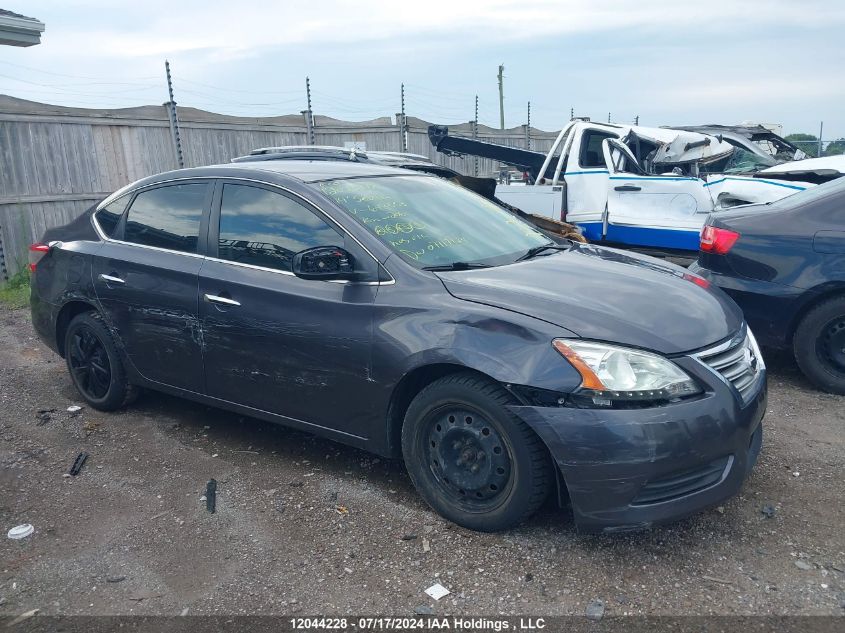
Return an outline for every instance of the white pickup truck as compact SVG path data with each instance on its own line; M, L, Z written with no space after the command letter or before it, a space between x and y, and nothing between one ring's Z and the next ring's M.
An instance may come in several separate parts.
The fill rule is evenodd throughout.
M697 251L700 230L709 213L720 208L746 203L769 202L813 186L814 182L784 179L778 172L768 175L765 170L748 175L707 173L707 165L724 164L739 148L719 136L684 130L599 123L576 119L568 123L560 132L548 153L513 148L477 140L448 136L448 129L438 126L429 127L429 138L438 151L454 155L475 155L493 159L518 168L526 173L526 182L497 185L496 197L525 211L576 224L590 241L674 251Z

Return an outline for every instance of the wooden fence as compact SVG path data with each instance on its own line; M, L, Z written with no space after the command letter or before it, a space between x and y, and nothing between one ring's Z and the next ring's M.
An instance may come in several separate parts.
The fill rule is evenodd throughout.
M47 228L68 222L109 193L137 179L178 167L166 105L109 110L73 108L37 103L0 95L0 282L14 275L27 261L27 245L38 240ZM225 163L258 147L307 144L307 130L303 115L256 118L227 116L190 108L178 108L185 167ZM347 142L364 142L368 150L400 151L401 130L389 116L362 122L347 122L315 115L314 137L317 145L343 146ZM473 174L475 158L460 159L437 153L427 138L428 121L407 117L407 151L427 156L462 173ZM526 126L504 130L479 126L478 138L512 146L526 147ZM531 129L531 148L547 151L556 134ZM496 167L493 161L479 158L479 175L492 175ZM458 135L471 136L473 127L469 122L449 127Z

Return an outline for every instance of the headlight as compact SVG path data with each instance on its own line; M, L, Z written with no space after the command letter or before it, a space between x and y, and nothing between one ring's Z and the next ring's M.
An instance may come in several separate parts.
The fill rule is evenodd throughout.
M582 376L582 384L574 395L577 401L595 406L608 406L652 402L669 401L700 393L701 389L690 376L674 363L656 354L606 344L570 339L557 339L552 342L555 349L565 357Z

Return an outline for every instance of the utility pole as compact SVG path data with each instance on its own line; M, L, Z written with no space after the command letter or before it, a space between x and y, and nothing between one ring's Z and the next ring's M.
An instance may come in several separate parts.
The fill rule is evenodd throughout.
M309 77L306 77L307 110L301 112L305 118L307 137L307 145L315 145L313 115L312 110L310 86L310 81Z
M639 115L636 115L635 118L635 125L638 126L639 124Z
M823 146L823 122L824 121L820 122L820 129L818 141L818 151L817 156L821 157L822 156Z
M174 96L169 62L167 59L165 62L167 85L168 85L169 101L167 105L172 139L173 141L178 167L183 169L184 163L176 104Z
M611 121L611 114L609 111L608 116L607 122L610 123Z
M400 144L402 153L407 151L407 129L406 125L405 102L404 82L401 85L401 112L400 133L401 137Z
M531 126L531 104L528 100L527 107L527 113L526 136L526 149L531 149L531 130L530 132Z
M473 124L473 139L477 139L478 135L478 95L475 95L475 106ZM474 176L478 178L479 166L479 157L476 155L474 158Z
M500 64L498 68L498 82L499 94L500 116L500 129L505 129L504 108L503 76L504 65Z

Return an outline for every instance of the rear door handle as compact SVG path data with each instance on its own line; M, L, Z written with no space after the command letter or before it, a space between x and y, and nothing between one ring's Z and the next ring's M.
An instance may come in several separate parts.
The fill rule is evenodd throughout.
M208 302L222 305L231 306L241 306L240 302L236 301L232 299L220 296L215 295L205 294L203 299Z
M624 192L632 192L641 191L641 187L632 185L624 185L620 186L613 187L615 191Z
M98 279L107 283L108 284L125 284L124 280L118 277L110 275L104 274L99 274Z

